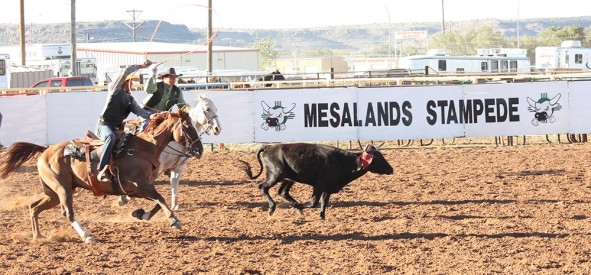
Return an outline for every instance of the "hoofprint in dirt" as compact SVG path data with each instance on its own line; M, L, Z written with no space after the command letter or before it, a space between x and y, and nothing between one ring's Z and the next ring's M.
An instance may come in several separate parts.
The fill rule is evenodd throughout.
M49 238L32 242L27 205L41 192L34 163L28 163L18 172L0 181L0 243L0 268L7 273L166 273L256 274L299 273L346 274L405 273L530 274L587 273L591 271L591 165L591 144L542 144L499 147L489 145L412 147L381 151L396 172L389 176L369 174L347 185L345 189L331 197L330 214L323 222L316 211L297 212L278 197L278 208L271 218L267 213L267 204L257 188L259 181L248 179L234 160L241 159L255 163L253 150L207 152L200 161L190 161L183 184L184 207L176 213L185 223L182 231L171 230L165 225L163 215L157 215L150 221L138 221L129 215L130 211L147 204L138 199L120 208L114 200L94 197L87 191L80 194L74 205L78 218L101 242L85 245L65 222L59 208L43 212L40 224ZM291 193L298 201L306 201L311 194L311 187L295 183ZM170 197L166 176L158 179L157 188L163 196Z

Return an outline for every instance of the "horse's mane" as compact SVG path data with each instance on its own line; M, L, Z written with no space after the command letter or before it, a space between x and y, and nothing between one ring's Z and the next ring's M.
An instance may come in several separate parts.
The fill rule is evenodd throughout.
M155 131L158 126L164 121L168 118L169 114L168 112L164 112L160 113L156 113L156 117L152 119L150 119L150 121L148 125L145 129L144 132L146 132Z
M166 112L156 113L156 117L150 120L150 121L144 132L156 131L156 130L162 123L163 122L168 119L172 116L182 117L183 114L187 114L190 110L190 106L185 106L181 108L179 108L178 112Z

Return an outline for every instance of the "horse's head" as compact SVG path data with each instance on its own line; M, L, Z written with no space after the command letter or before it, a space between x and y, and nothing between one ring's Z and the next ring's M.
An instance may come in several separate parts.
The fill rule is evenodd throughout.
M199 133L204 133L218 135L220 134L222 128L217 115L217 109L212 100L202 94L197 97L197 103L189 112L190 116L195 124Z
M177 113L179 117L179 121L177 125L173 131L173 140L177 142L185 145L185 148L188 148L188 153L190 156L199 157L203 154L203 145L200 139L199 134L187 109L180 108Z

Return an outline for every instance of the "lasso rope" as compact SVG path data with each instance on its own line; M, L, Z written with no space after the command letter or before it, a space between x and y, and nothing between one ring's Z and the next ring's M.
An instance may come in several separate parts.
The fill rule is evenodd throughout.
M200 51L198 48L197 50L189 51L179 55L164 59L153 62L153 64L159 65L160 64L173 60L178 59L185 55ZM216 10L207 6L203 5L195 4L189 4L185 5L181 5L173 8L173 9L185 7L190 6L194 6L198 7L205 8L208 10L210 10L215 13L218 18L218 22L220 21L220 17ZM218 33L217 29L210 37L208 37L204 44L204 45L208 45L213 42ZM162 22L160 19L156 27L150 40L150 44L154 39ZM144 54L144 58L147 59L148 51L147 49Z

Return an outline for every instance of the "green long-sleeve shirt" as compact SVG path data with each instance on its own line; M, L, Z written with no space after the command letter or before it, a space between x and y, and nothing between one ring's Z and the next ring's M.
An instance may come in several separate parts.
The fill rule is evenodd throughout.
M180 108L188 104L185 101L182 93L178 87L174 86L170 86L164 83L158 84L156 74L150 77L145 86L145 92L149 95L144 99L143 103L145 106L153 95L158 92L163 93L160 99L157 103L151 104L154 106L147 106L155 109L163 111L167 110L172 106L176 105ZM178 89L178 99L174 102L169 102L173 97L173 89ZM157 90L161 86L161 91Z

